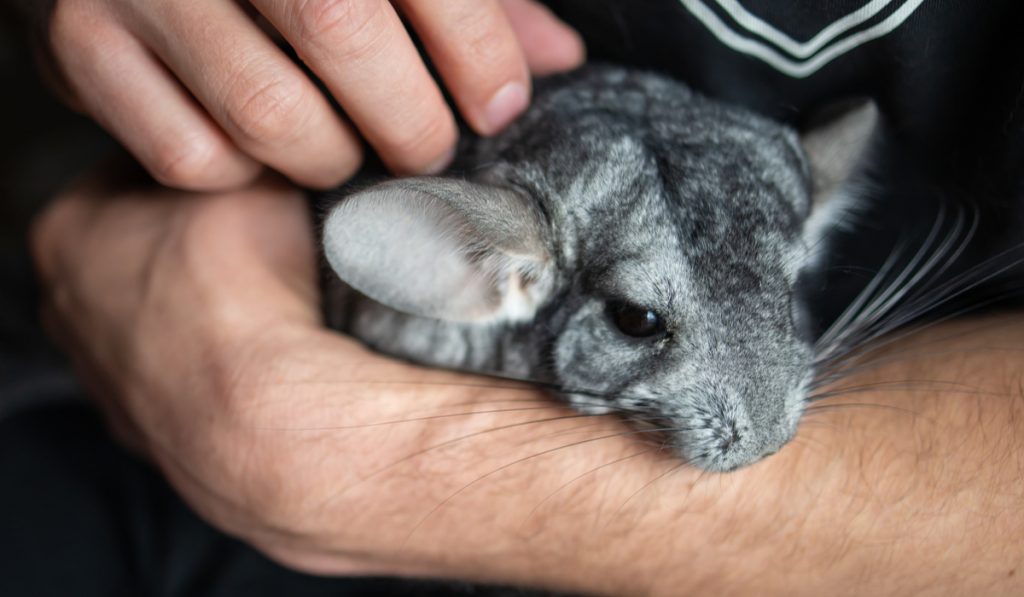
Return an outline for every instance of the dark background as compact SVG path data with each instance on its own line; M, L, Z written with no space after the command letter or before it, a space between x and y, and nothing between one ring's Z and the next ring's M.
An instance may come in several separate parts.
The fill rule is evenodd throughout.
M0 11L0 77L4 91L0 96L0 182L0 247L6 256L23 245L26 228L31 217L56 191L76 174L93 164L114 147L113 142L97 127L88 120L63 107L45 87L37 75L26 32L16 25L12 17Z
M38 322L38 301L27 245L28 230L32 219L62 187L115 149L114 142L93 123L62 106L48 90L37 74L28 33L0 8L0 131L0 418L23 405L33 396L56 395L52 392L35 392L40 386L70 388L74 383L57 352L50 348ZM65 396L71 392L56 392Z

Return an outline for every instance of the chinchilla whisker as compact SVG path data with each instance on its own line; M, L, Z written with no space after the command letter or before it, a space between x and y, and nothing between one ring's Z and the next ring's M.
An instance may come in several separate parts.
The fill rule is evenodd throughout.
M847 367L855 365L887 346L937 326L945 322L956 319L983 308L988 305L1002 300L1005 296L1001 295L971 305L949 313L920 325L907 329L899 333L887 335L883 337L866 341L863 345L853 347L845 352L834 355L828 359L816 363L815 367L819 369L827 369L835 363L842 362L844 366L838 370L845 371ZM980 326L956 333L935 340L936 342L986 330L987 326ZM988 325L995 326L995 322Z
M644 455L653 453L659 451L656 449L648 449L624 456L590 469L585 472L574 477L561 485L546 496L533 507L521 524L523 528L534 516L539 509L556 495L576 483L589 476L593 475L602 470L612 466Z
M1014 296L1014 292L1003 292L960 308L928 322L928 327L973 313L979 312L992 305L998 304L1007 298ZM876 336L892 337L889 331L907 327L909 323L926 315L947 301L942 300L933 305L908 305L905 312L894 313L894 323L884 330ZM967 288L965 292L972 289ZM951 299L956 297L948 297Z
M895 381L891 382L880 382L873 384L866 384L862 386L838 389L833 391L824 392L805 399L805 404L810 404L839 396L882 391L887 390L891 391L900 390L917 392L926 391L937 394L950 394L999 397L1006 395L1000 393L983 391L970 386L958 388L954 387L934 387L943 385L935 381L920 381L916 382Z
M596 416L576 413L574 414L523 421L495 427L478 431L444 441L414 452L399 459L391 462L372 472L363 479L327 497L319 507L324 508L347 492L375 477L386 472L399 465L436 450L444 448L466 440L492 433L535 424L541 424L567 420L586 418Z
M898 243L877 274L854 303L857 307L853 313L859 325L853 325L843 324L839 329L845 331L863 329L865 320L877 313L879 305L885 302L892 293L903 286L903 281L915 271L919 263L926 258L941 229L946 217L945 206L941 205L940 210L928 234L915 253L903 266L891 281L889 275L893 271L902 256L908 248L909 242L905 240ZM863 295L864 301L860 300Z
M449 382L427 381L394 380L358 379L339 379L335 380L315 379L289 380L277 382L253 382L262 386L285 385L290 386L325 385L329 386L338 385L349 385L354 386L365 385L424 386L457 387L502 390L523 392L534 391L531 387L471 382Z
M813 414L837 410L845 410L862 408L891 410L898 413L915 417L920 416L920 413L912 410L887 404L871 403L863 403L858 402L854 403L849 403L814 405L805 409L805 414Z
M948 236L943 246L938 249L932 259L933 263L928 266L927 270L935 270L927 283L917 285L907 300L915 300L927 290L955 263L959 260L975 236L980 222L980 217L977 206L974 206L973 216L971 224L960 243L952 250L952 244L962 229L964 216L962 209L958 214L957 226ZM936 270L936 263L941 259L941 264Z
M800 424L801 429L806 426L815 427L827 427L831 429L837 428L833 420L817 417L809 417L801 419ZM800 439L800 434L796 434L795 440ZM812 415L821 413L811 413Z
M368 384L473 388L482 389L518 392L534 392L536 388L469 382L449 382L390 380L355 380L325 381L309 380L297 382L281 382L287 385L300 385L304 384L319 385L349 384L354 385ZM632 398L628 394L604 392L590 389L568 387L552 383L523 378L499 377L499 379L536 386L546 390L602 398ZM614 404L609 401L597 400L591 402L574 399L573 403L584 406L597 406L623 412L645 412L640 410ZM491 400L491 402L515 402L510 399ZM469 405L484 401L463 403ZM529 402L533 400L527 399L520 402Z
M875 333L876 337L905 324L941 306L954 300L1024 262L1024 257L1017 258L1000 266L993 268L996 263L1011 253L1024 247L1022 243L1001 252L968 269L946 282L946 289L935 296L923 297L917 302L908 304L901 310L894 313L889 324L884 328ZM997 303L1009 296L1015 296L1017 292L1007 291L965 307L937 320L942 321L974 311L978 311L991 304Z
M601 422L589 423L591 424L580 425L570 428L536 436L534 438L530 438L531 440L536 439L560 437L580 433L587 430L592 430L596 428L600 428L604 426Z
M897 334L878 332L843 350L834 353L826 358L820 358L815 363L815 367L819 368L841 361L848 363L853 359L862 358L878 351L886 346L927 330L947 321L971 313L986 306L992 301L986 301L981 303L977 303L939 317L920 325L908 328Z
M947 303L970 291L1024 262L1023 257L979 279L969 283L960 288L948 288L947 292L920 304L908 304L900 311L893 314L892 321L884 328L875 333L875 337L883 336L892 330L897 329ZM993 304L997 304L1006 298L1015 295L1015 292L1007 291L973 303L950 313L929 323L933 325L942 322L973 312L979 311Z
M536 442L540 440L571 436L583 433L593 434L594 430L607 429L606 427L598 424L581 424L568 429L547 433L534 434L528 438L523 439L519 444ZM638 443L648 445L652 445L652 443L645 433L654 433L649 430L632 429L618 432L617 435L627 435L634 436Z
M359 424L331 426L291 427L262 427L256 428L262 430L287 431L331 431L368 428L408 423L420 422L450 418L465 417L476 415L501 413L522 412L544 410L552 411L553 405L548 404L529 407L494 409L448 413L382 421Z
M653 426L664 422L664 417L657 415L651 415L647 416L634 416L624 417L625 421L636 426L646 425Z
M986 391L974 389L938 388L934 387L930 388L924 388L910 384L903 386L894 385L890 388L885 389L899 389L914 392L928 391L933 394L953 394L965 396L988 397L999 398L1006 397L1007 394L998 392ZM805 403L811 403L848 394L852 395L854 394L869 393L879 391L879 388L859 388L861 389L845 390L827 393L817 396Z
M879 357L828 372L810 384L807 388L813 390L826 386L851 375L868 372L896 363L925 359L936 358L958 354L987 352L1024 353L1024 350L1012 348L993 346L976 347L952 349L941 351L917 351L908 349L885 357ZM973 329L948 335L952 337L964 335L978 331ZM948 338L940 338L935 340L938 344ZM993 323L985 327L994 327Z
M523 386L495 384L479 382L457 382L361 379L363 380L326 380L318 379L278 382L282 385L296 386L303 385L389 385L451 387L486 389L517 392L533 392L538 387L543 389L565 393L604 398L614 396L618 397L623 395L593 389L564 386L559 384L523 377L518 377L483 373L500 381L507 381L522 384L529 384ZM602 406L612 406L603 402L587 403L587 405ZM478 376L482 374L478 372L472 373Z
M551 391L566 394L572 394L600 398L635 399L650 399L650 396L636 396L620 392L611 392L588 388L569 386L561 384L534 379L527 377L512 376L498 373L487 373L488 376L500 380L527 384ZM599 406L617 409L628 412L629 407L616 406L605 401L588 403L574 399L574 403L586 406ZM514 386L494 386L497 388L527 391L532 388L518 388ZM464 387L475 387L488 388L485 384L471 384L464 385ZM445 382L434 382L438 385L449 385ZM636 412L644 412L637 409ZM454 385L463 385L463 384L450 384Z
M915 389L915 385L901 381L889 381L872 383L855 386L849 386L838 389L814 393L808 396L804 400L804 404L808 405L838 396L884 391L906 390Z
M934 264L941 251L933 250L933 246L937 241L947 213L943 207L940 212L928 235L917 251L896 277L886 286L885 290L866 307L867 317L864 322L868 326L889 311L896 301L928 274L930 264Z
M1005 253L986 260L977 266L955 278L950 283L950 292L929 300L918 308L922 311L931 310L940 305L949 302L997 277L1002 274L1024 263L1024 257L1018 258L988 273L983 275L983 269L993 264L996 259L1005 256ZM975 280L969 280L969 275L981 275L983 276ZM959 289L954 286L960 282L964 283ZM1013 247L1014 251L1022 247Z
M541 451L524 457L518 458L476 478L449 495L433 507L413 527L403 543L406 544L420 527L434 514L466 490L480 482L512 467L559 451L599 441L632 435L637 431L625 431L585 439Z
M687 466L687 462L681 462L654 477L645 483L626 498L609 517L604 526L605 530L618 517L629 503L643 492L661 480ZM698 477L691 488L695 487L698 482L702 480L708 472L705 468L698 475Z
M805 436L797 435L793 440L794 444L801 444L817 450L826 450L830 447L826 443L817 438L812 438ZM835 425L821 420L808 421L819 425L827 424L833 427Z
M828 354L829 349L840 344L839 335L852 328L851 323L862 310L864 306L871 298L896 264L905 247L901 244L893 248L886 260L864 288L851 303L820 337L816 343L816 353L823 354Z
M875 268L871 268L866 266L846 265L834 265L822 268L822 272L828 272L833 273L837 272L846 274L855 273L853 272L872 276L876 276L879 270Z
M974 236L978 225L978 218L976 212L968 232L963 234L965 216L962 209L958 210L953 230L949 232L937 247L933 249L945 220L945 209L943 206L927 237L915 254L883 289L876 289L882 280L888 278L893 265L906 243L901 243L900 248L893 251L877 275L837 321L817 343L819 355L832 356L841 351L845 345L859 345L868 339L880 336L899 326L893 313L895 307L902 302L916 301L926 289L960 257Z
M672 426L670 427L666 427L643 429L637 430L637 433L669 433L678 432L697 431L706 429L706 427L688 427Z
M829 394L837 392L843 392L851 390L869 390L881 387L886 387L897 386L901 388L908 387L912 384L941 386L959 389L971 389L975 386L947 380L923 379L901 379L899 380L884 380L840 387L823 394ZM821 394L815 394L808 397L805 401L815 401Z

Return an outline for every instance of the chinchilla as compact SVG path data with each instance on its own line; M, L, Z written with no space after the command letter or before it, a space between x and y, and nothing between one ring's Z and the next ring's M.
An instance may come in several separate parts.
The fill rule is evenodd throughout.
M875 124L874 108L867 104L803 136L772 120L705 98L682 84L654 74L607 66L590 66L575 72L538 81L532 107L511 126L495 138L465 137L452 167L440 176L396 179L344 189L330 199L323 223L323 251L330 269L326 301L329 323L379 351L428 365L536 381L583 413L617 412L661 429L667 445L690 464L712 471L731 471L775 452L794 436L814 373L812 339L801 322L806 316L797 281L813 263L819 236L841 210L841 202L824 203L854 168Z

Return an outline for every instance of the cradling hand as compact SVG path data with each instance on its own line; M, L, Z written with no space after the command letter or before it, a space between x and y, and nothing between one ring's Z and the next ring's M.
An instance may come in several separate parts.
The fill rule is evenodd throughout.
M47 296L46 320L119 437L155 463L196 510L211 522L292 566L325 573L402 573L512 581L527 570L567 571L575 550L526 548L538 536L554 530L545 507L530 515L523 491L553 492L569 473L650 448L638 448L616 419L581 417L550 402L533 389L410 366L370 352L352 340L322 328L312 223L302 194L278 179L265 177L243 190L203 196L95 175L61 195L35 226L34 248ZM500 570L511 554L522 558L516 575ZM666 463L639 459L632 464L638 473ZM502 465L525 457L520 467Z

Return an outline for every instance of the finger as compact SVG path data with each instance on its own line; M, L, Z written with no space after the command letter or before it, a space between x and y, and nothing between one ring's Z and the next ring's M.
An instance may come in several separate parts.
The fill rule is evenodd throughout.
M578 33L559 19L546 7L533 0L500 0L526 58L530 71L536 75L542 75L569 70L581 65L585 59L585 46Z
M530 84L528 68L512 27L501 6L494 0L448 0L444 2L425 2L417 0L399 0L398 4L419 35L465 118L477 132L487 135L497 133L528 106Z
M306 198L302 193L278 177L268 174L248 189L211 198L202 208L197 218L209 224L211 229L204 247L232 256L231 264L237 263L238 268L247 267L249 272L266 271L271 281L263 283L261 297L241 298L245 302L265 308L269 299L274 298L266 288L281 286L285 291L279 296L288 297L274 308L283 312L282 302L297 307L302 320L319 319L319 291L314 228Z
M194 190L212 190L236 187L254 178L260 169L259 165L236 148L200 109L189 95L143 45L110 17L76 9L76 3L67 3L53 15L52 28L55 55L62 66L65 76L81 107L125 145L156 179L167 185Z
M434 172L448 164L457 135L456 125L437 86L426 69L398 16L389 3L383 0L306 0L253 0L253 4L280 30L303 59L323 81L365 138L378 152L389 167L401 173Z
M361 146L355 134L334 110L308 77L271 41L236 3L219 1L198 3L165 2L148 5L138 24L143 36L240 148L257 159L283 173L301 185L322 188L337 185L355 172L361 162Z

